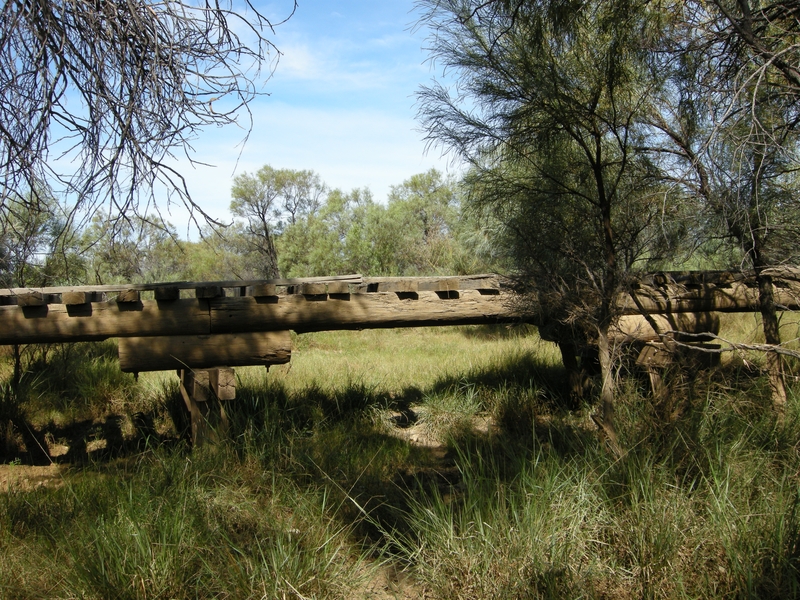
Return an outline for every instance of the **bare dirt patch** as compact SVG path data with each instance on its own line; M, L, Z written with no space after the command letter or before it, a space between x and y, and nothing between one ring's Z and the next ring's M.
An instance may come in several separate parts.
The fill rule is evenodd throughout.
M0 468L0 493L7 493L13 491L29 492L43 487L52 488L60 487L63 483L63 466L56 464L45 466L36 466L9 464L2 464Z
M356 592L353 598L369 600L400 600L427 599L432 597L426 588L418 584L409 574L390 565L383 565L377 569L371 578L360 588Z

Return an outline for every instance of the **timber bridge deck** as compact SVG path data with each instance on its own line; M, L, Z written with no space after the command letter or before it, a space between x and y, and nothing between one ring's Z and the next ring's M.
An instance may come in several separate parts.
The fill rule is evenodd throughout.
M0 289L0 345L94 341L119 337L120 367L127 372L178 370L183 398L192 416L193 438L202 441L211 405L207 400L227 400L235 397L235 366L287 364L291 356L291 331L302 333L313 331L525 322L536 324L535 316L523 312L510 283L497 275L446 277L367 278L357 275L331 277L248 281L187 282ZM720 311L757 312L759 296L754 273L706 272L659 273L642 275L616 300L620 314L632 317L628 322L620 321L620 331L624 339L658 338L641 315L666 315L666 326L674 330L691 321L669 315ZM780 310L800 309L800 268L782 267L768 271L774 285L776 307Z
M277 354L266 350L291 330L300 333L329 330L534 322L535 318L522 312L509 282L496 274L452 277L378 277L346 276L248 281L186 282L0 289L0 345L89 341L119 338L123 371L135 371L273 364L289 360L283 349ZM758 311L758 291L754 275L746 272L699 271L644 274L617 300L621 313L627 315L689 313L715 311ZM800 268L783 267L770 270L778 310L800 309Z
M459 277L369 278L356 275L340 277L259 281L186 282L173 283L0 290L0 327L0 344L14 344L93 341L119 337L123 371L164 370L181 367L265 365L288 361L281 342L280 357L268 350L282 337L288 340L289 329L300 333L325 330L381 328L496 323L519 320L508 304L508 293L503 293L498 276L490 275ZM142 356L130 357L141 346Z

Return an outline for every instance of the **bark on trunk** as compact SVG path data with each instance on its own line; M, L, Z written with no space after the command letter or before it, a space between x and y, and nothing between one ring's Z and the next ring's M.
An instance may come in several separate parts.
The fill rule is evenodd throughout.
M610 344L609 343L608 326L598 328L598 355L601 371L601 415L592 416L595 422L605 435L607 447L618 457L622 455L621 449L618 442L614 421L614 392L613 369Z
M577 409L584 397L584 374L579 366L577 359L577 350L575 344L568 342L560 342L558 344L567 376L569 399L570 408Z
M763 274L762 270L757 268L756 275L759 292L759 307L762 318L762 323L766 344L777 346L781 344L779 325L774 298L774 289L771 276ZM770 385L773 408L780 419L785 415L787 400L787 394L784 377L782 356L776 352L768 352L766 356L766 363Z

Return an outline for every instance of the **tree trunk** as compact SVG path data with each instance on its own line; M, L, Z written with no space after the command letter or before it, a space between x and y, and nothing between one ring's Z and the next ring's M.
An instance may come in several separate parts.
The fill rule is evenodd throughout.
M571 342L558 341L558 344L567 376L569 405L570 408L575 409L579 408L582 400L584 399L584 384L585 376L577 361L577 350L575 344Z
M267 278L279 278L280 274L278 264L278 258L272 235L268 235L267 240L266 256L267 262Z
M622 454L618 441L614 421L614 387L612 358L607 325L598 327L598 354L601 371L601 414L592 416L594 421L605 435L607 447L619 458Z
M771 276L763 274L762 268L756 267L756 276L759 292L759 307L762 318L762 323L766 344L777 346L781 344L779 325L774 298L774 289ZM776 352L767 352L766 363L771 391L772 403L774 410L780 419L785 415L787 400L787 394L784 377L782 356Z

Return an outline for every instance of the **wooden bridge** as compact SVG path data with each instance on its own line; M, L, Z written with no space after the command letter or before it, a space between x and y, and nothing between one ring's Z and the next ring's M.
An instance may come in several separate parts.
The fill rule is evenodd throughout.
M188 282L0 289L0 345L87 341L119 338L119 354L122 371L135 372L178 369L187 406L193 415L193 430L201 426L200 402L211 398L228 400L236 394L232 366L285 364L291 357L290 330L299 333L330 330L534 322L536 318L523 312L510 285L496 274L454 277L374 278L351 276L255 281ZM616 302L623 316L617 332L622 338L657 339L658 335L641 315L758 310L758 290L752 273L714 272L674 272L643 275ZM788 267L770 270L779 310L794 310L800 307L800 269ZM667 319L666 325L674 329L695 327L690 319Z

